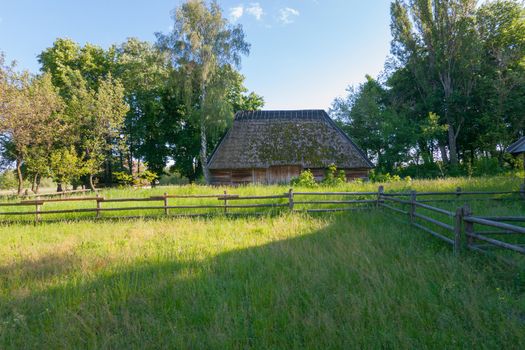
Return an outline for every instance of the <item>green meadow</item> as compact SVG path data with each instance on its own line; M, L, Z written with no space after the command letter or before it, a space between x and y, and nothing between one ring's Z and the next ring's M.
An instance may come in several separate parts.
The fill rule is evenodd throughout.
M523 266L510 266L471 251L455 257L450 247L429 235L406 224L406 218L380 210L311 215L290 212L285 209L271 210L267 215L228 217L220 214L200 218L164 217L160 214L149 218L96 220L86 214L82 221L63 216L34 226L31 222L4 222L0 228L0 349L145 348L275 348L525 348L525 274ZM502 178L459 179L389 183L384 185L386 191L448 191L460 186L464 190L518 190L520 179ZM116 189L100 192L106 198L145 197L164 194L215 194L224 192L243 195L285 193L289 188L284 186L223 188L183 186L144 190ZM500 200L473 203L474 211L488 215L524 215L524 201ZM293 191L377 191L378 184L350 183L339 188L299 189ZM78 203L45 204L43 209L78 207ZM465 203L448 203L452 207Z

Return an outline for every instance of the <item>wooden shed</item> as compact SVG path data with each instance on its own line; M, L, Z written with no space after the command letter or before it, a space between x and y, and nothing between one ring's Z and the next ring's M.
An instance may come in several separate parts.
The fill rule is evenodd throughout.
M525 169L525 135L518 140L512 144L507 148L507 152L508 152L517 157L517 156L522 155L523 157L523 161L524 171ZM525 184L525 180L524 178L524 182Z
M236 114L232 125L209 158L208 166L211 176L211 183L216 185L227 184L261 183L266 184L287 183L306 169L310 169L319 181L323 178L327 167L332 164L345 171L348 179L366 178L373 165L363 152L334 122L324 110L292 110L288 111L243 111Z

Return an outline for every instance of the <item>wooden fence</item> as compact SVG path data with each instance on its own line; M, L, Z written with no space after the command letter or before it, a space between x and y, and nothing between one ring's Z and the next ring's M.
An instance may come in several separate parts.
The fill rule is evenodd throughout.
M435 192L385 193L380 193L378 202L380 207L385 208L394 213L405 215L411 225L453 246L454 254L459 255L464 248L492 255L490 249L500 248L525 255L525 245L517 242L507 242L499 238L525 234L525 227L517 224L525 222L525 216L495 216L489 217L475 216L469 204L457 207L454 211L448 210L427 204L429 202L446 202L457 201L459 196L490 195L519 195L519 197L501 198L484 197L480 198L469 198L469 200L501 200L506 199L525 200L525 193L523 185L520 191L482 192L462 192L458 190L454 192ZM418 197L435 196L446 196L458 196L453 199L418 199ZM498 257L507 262L512 262L504 258ZM484 244L479 244L480 240Z
M525 255L525 246L519 243L503 241L501 237L507 237L525 234L525 227L518 225L525 222L525 216L489 217L475 216L468 204L457 206L453 211L428 204L432 202L455 202L495 200L525 200L525 189L522 185L521 191L492 191L470 192L458 190L451 192L418 192L386 193L381 185L376 192L295 192L291 189L285 193L272 195L244 196L229 193L197 195L177 195L165 193L160 196L153 196L142 198L106 198L99 195L93 196L63 198L39 198L14 202L0 203L0 218L12 217L16 219L32 216L35 223L43 222L43 217L64 214L85 214L94 218L115 217L104 213L123 212L129 217L129 212L140 212L158 216L197 216L218 214L231 215L264 214L274 211L286 211L316 213L321 212L336 212L354 210L368 210L374 208L384 208L393 213L405 216L409 224L453 246L455 255L466 249L489 253L492 248L502 248ZM93 206L85 207L62 208L45 210L46 204L63 202L83 203L93 203ZM146 202L154 203L150 206L138 204ZM35 210L26 210L16 209L28 207ZM70 215L61 220L76 218ZM207 212L196 212L201 209Z
M243 212L232 212L232 210L260 209L277 209L290 210L296 212L331 212L353 210L369 209L377 203L377 192L295 192L291 189L286 193L274 195L246 196L228 193L209 195L172 195L165 193L161 196L153 196L142 198L105 198L98 195L90 197L52 198L40 198L11 203L0 203L0 208L34 207L34 210L0 210L0 217L22 217L33 216L35 223L41 222L43 216L54 214L93 213L95 218L102 218L104 212L158 211L160 215L171 216L175 210L186 210L178 215L184 216L205 215L200 213L192 212L192 210L205 209L213 210L206 215L219 213L230 214L243 214ZM74 208L45 210L45 203L61 203L63 202L92 202L94 207L82 208ZM155 205L139 205L112 207L106 207L104 203L143 203L151 201ZM196 200L206 199L207 203L193 204L185 204L184 201L189 199ZM348 199L357 196L369 196L371 199ZM324 196L323 200L307 200L317 196ZM250 212L246 214L265 214L264 212ZM219 201L215 204L209 201L214 199Z

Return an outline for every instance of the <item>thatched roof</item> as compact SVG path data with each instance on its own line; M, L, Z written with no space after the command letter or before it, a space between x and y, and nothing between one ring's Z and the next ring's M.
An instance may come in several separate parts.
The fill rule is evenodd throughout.
M516 155L521 153L525 153L525 136L512 144L507 148L507 152L512 153L510 154Z
M339 168L372 168L373 165L362 151L352 141L331 119L324 110L295 110L293 111L246 111L237 113L232 126L223 138L211 156L208 163L209 169L233 169L266 168L273 165L300 165L304 168L323 168L333 163Z

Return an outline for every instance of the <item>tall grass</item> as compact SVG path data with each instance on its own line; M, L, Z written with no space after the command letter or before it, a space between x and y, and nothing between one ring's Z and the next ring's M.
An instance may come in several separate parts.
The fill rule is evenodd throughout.
M427 234L394 220L380 211L313 216L284 212L278 215L258 217L171 218L43 223L35 226L13 224L0 226L0 349L41 348L306 348L523 348L525 344L525 276L523 269L499 264L492 260L472 253L455 258L450 248ZM188 186L147 190L110 190L103 193L106 197L147 196L168 193L221 193L225 189ZM466 190L509 189L509 184L501 185L500 181L487 180L487 184L449 183L413 182L410 187L422 190L451 190L460 185ZM286 188L249 186L226 190L242 195L282 193ZM351 184L334 190L368 190L377 186ZM506 204L502 201L476 209L500 207L503 212ZM523 210L522 205L511 210Z

